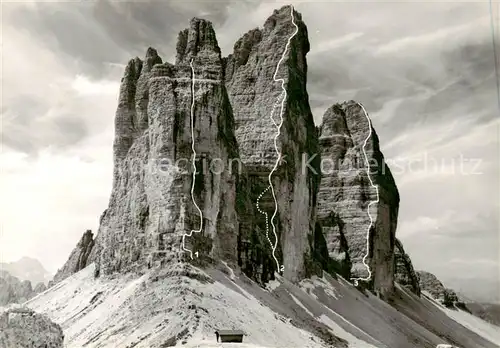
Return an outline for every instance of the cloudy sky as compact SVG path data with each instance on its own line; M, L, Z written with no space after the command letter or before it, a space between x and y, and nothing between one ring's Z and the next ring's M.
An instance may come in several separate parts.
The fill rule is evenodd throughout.
M308 88L316 121L320 123L323 111L335 102L352 98L364 104L380 137L382 149L393 171L401 196L400 212L397 235L402 240L416 267L431 271L447 283L471 293L470 279L475 279L476 292L498 292L499 264L499 107L492 34L500 37L499 27L490 20L499 21L499 4L480 1L463 3L451 2L377 2L293 1L308 26L310 41ZM119 1L2 2L2 117L0 258L4 261L13 261L25 255L37 258L52 272L62 265L85 229L97 230L99 216L106 207L111 187L113 122L119 84L124 65L131 57L144 55L148 46L156 47L163 59L172 60L177 34L194 15L213 21L224 56L229 54L235 40L245 32L262 24L272 11L286 3L275 1Z

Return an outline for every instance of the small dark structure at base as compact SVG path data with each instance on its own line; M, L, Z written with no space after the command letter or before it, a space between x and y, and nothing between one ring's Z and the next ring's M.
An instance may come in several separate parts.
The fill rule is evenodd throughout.
M216 333L217 342L219 342L219 338L220 336L220 341L224 343L225 342L242 343L243 339L243 337L245 334L243 331L239 330L218 330L214 332Z

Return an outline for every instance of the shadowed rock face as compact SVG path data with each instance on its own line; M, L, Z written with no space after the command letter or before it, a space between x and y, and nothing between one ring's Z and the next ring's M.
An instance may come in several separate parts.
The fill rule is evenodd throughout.
M393 291L394 271L393 261L399 199L398 191L391 173L384 161L384 157L380 151L378 138L375 131L371 126L360 104L352 101L336 104L326 111L320 131L321 157L323 174L318 195L318 220L322 228L328 248L329 256L339 263L344 276L361 277L368 277L369 273L363 261L368 249L370 253L365 261L370 266L373 288L384 295L388 295ZM370 177L368 177L367 159L370 166ZM377 192L372 183L378 187L378 197Z
M411 290L414 293L419 296L421 291L420 288L418 276L413 266L410 258L408 254L406 254L403 245L399 239L396 239L394 259L395 281Z

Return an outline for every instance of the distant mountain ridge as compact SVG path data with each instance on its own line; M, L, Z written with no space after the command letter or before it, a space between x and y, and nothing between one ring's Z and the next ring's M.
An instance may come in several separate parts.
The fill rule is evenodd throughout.
M21 280L29 280L33 284L43 283L46 284L51 280L53 275L48 272L44 267L40 261L34 258L28 257L23 257L18 260L13 262L1 263L0 261L0 270L5 270L11 275Z

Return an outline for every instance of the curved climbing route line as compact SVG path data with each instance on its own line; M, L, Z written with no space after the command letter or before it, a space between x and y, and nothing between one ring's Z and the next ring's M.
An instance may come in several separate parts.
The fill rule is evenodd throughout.
M195 77L195 71L193 65L193 59L191 59L190 64L192 75L191 84L192 104L191 102L190 115L191 136L192 160L192 166L193 170L191 190L191 198L195 206L199 213L200 219L200 224L199 229L195 230L191 230L189 233L185 233L182 238L182 246L183 250L190 253L191 260L193 256L192 250L185 248L185 236L191 237L194 232L198 233L202 231L203 225L203 214L201 210L197 204L194 197L194 191L196 174L196 170L197 170L195 161L196 159L195 143L194 136L194 116L195 94L195 88L194 88L196 80Z
M284 59L292 38L298 33L298 27L295 22L293 13L294 9L291 5L291 19L292 23L295 27L294 33L289 37L282 55L277 65L273 78L274 82L281 82L282 92L278 98L278 100L275 104L275 106L280 102L280 115L279 122L276 123L273 116L275 107L273 105L273 109L270 116L272 122L277 128L277 132L274 138L274 145L277 155L277 159L273 168L269 174L268 179L269 185L260 195L257 200L256 205L259 212L265 216L266 220L266 236L272 248L272 255L277 265L277 270L279 271L281 267L275 253L278 242L278 238L274 222L278 209L278 205L272 181L272 176L279 165L281 158L281 153L277 145L277 140L281 133L281 127L283 123L283 116L284 104L287 97L287 93L285 87L285 81L283 78L277 79L276 76L279 70L280 65ZM268 214L260 209L259 205L259 201L263 195L263 194L270 189L274 200L275 208L270 220L274 236L275 236L275 243L273 244L269 238L268 234L269 228L268 223L269 221Z
M369 217L370 223L367 229L366 240L366 253L362 260L362 261L368 272L368 277L365 278L361 277L353 278L354 285L357 286L360 280L365 281L371 281L372 273L370 267L366 262L366 258L368 257L369 253L369 241L370 231L373 225L373 219L371 215L370 210L371 205L379 203L379 193L378 186L374 184L370 175L370 166L368 158L365 149L368 141L372 135L372 130L371 121L364 107L361 103L357 103L362 109L368 122L369 133L363 144L362 150L365 158L367 170L367 174L369 181L371 185L376 191L376 200L372 201L368 204L367 211Z

